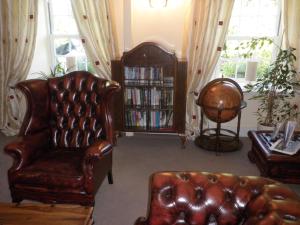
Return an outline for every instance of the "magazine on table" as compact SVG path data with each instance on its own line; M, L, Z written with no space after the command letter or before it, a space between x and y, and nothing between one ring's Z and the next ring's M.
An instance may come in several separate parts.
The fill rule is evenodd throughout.
M271 145L270 150L279 152L284 154L293 155L297 153L300 149L300 141L298 140L292 140L292 139L297 123L296 121L287 121L285 125L285 129L282 137L277 140L276 142ZM272 139L276 136L278 135L279 130L282 126L282 124L281 124L277 126L273 133L272 138Z
M271 145L270 150L282 153L284 154L293 155L297 154L297 153L300 149L300 141L297 140L297 141L290 140L287 145L286 147L284 139L279 139Z

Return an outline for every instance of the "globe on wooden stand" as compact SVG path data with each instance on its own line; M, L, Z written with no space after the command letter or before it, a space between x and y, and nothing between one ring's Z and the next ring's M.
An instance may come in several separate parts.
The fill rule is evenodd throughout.
M195 144L201 148L208 150L219 152L226 152L238 150L243 146L239 138L241 114L241 109L246 108L246 103L243 99L243 93L239 85L234 80L227 78L219 78L208 83L202 90L196 102L201 108L200 135L195 140ZM236 132L226 129L221 128L221 123L229 122L237 116L238 117L237 122L237 127ZM203 125L204 115L210 120L216 123L216 128L211 128L203 129Z

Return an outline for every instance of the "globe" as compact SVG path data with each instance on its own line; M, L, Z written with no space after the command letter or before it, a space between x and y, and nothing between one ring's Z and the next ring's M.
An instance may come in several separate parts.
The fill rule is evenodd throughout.
M215 122L223 123L231 120L235 118L240 110L241 102L243 98L241 90L234 81L224 78L220 78L222 79L217 79L212 81L205 86L202 90L197 101L197 105L201 106L206 117ZM218 112L221 114L218 117Z

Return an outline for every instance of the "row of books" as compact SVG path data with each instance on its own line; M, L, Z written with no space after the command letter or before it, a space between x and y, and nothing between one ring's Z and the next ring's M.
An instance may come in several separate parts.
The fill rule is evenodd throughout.
M173 125L173 113L172 109L167 111L150 111L149 114L149 127L152 128L165 128L172 127ZM147 111L139 111L132 110L128 111L125 111L125 124L127 128L134 127L139 128L146 129L147 125Z
M142 88L138 88L134 87L136 88L125 88L124 95L124 101L126 105L139 106L172 106L173 104L173 97L174 93L173 89L162 89L164 90L155 87L147 89Z
M125 86L154 86L169 87L173 87L173 77L164 77L163 80L157 80L139 79L126 79L124 80Z
M167 111L150 111L150 119L149 126L152 128L159 128L163 127L165 128L174 126L173 125L173 111L171 110Z
M142 128L146 129L147 123L147 112L145 111L125 111L125 126L128 127L135 127Z
M124 67L124 71L125 79L129 79L152 80L163 80L164 73L163 72L163 67L126 67L128 66Z

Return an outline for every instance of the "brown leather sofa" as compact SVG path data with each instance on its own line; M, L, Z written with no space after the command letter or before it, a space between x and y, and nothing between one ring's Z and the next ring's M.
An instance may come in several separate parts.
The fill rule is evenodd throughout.
M147 218L141 217L135 222L135 225L203 225L211 224L226 225L236 225L240 224L253 225L300 225L300 197L284 185L273 180L260 177L242 176L237 176L230 174L195 172L161 172L151 175L149 206Z
M109 183L112 183L112 145L114 139L112 121L109 106L113 93L119 90L120 86L116 83L96 77L90 73L82 71L76 71L62 77L45 80L27 80L16 85L25 94L28 107L20 132L20 138L5 147L5 151L15 159L12 166L8 172L8 179L13 202L19 202L24 199L28 199L51 203L73 203L85 205L93 205L96 192L106 175L108 175Z

